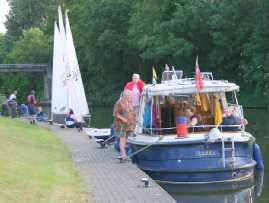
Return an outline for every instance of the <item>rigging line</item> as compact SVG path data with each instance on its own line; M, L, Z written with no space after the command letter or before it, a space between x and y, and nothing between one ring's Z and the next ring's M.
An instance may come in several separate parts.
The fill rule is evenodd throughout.
M131 158L137 154L143 151L156 144L161 140L164 138L162 136L158 136L160 137L154 142L149 144L144 147L143 147L140 149L134 152L127 157Z

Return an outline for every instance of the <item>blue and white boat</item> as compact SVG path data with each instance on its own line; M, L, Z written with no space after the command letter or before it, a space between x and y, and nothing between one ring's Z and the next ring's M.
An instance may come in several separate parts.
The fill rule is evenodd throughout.
M139 168L150 174L152 178L161 183L171 183L179 184L190 183L195 184L243 181L252 177L254 173L256 162L253 157L253 150L255 143L255 139L250 133L245 131L245 127L243 111L242 106L239 106L236 94L239 90L239 86L234 83L222 80L214 80L212 73L202 73L204 87L197 93L196 82L193 78L182 78L183 71L167 71L162 74L162 82L159 84L146 85L143 90L141 98L139 117L134 136L128 138L128 142L131 146L134 153L131 156ZM176 124L176 120L183 121L189 119L184 112L188 108L192 108L198 118L198 123L194 125L186 123L187 127L187 134L183 136L179 134L183 127ZM223 117L217 118L217 110L223 112L228 111L232 106L233 111L231 116L234 118L235 122L224 122ZM173 102L169 104L167 100L173 96ZM203 109L206 105L200 103L207 102L207 108Z

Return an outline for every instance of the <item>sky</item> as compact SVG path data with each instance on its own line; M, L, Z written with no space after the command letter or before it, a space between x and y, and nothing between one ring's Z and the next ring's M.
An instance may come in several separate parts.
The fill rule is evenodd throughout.
M6 16L9 10L9 6L8 5L7 0L0 0L0 33L5 33L6 31L6 29L4 23L6 19Z

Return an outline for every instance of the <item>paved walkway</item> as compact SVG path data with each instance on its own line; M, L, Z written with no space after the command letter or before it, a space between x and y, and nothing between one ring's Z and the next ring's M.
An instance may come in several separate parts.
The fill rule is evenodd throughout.
M101 203L144 203L149 203L154 202L159 203L166 203L175 202L175 200L165 191L142 171L136 167L136 165L130 162L126 163L121 163L115 158L119 155L115 151L112 146L105 149L100 149L98 144L93 139L91 140L83 133L79 133L74 129L63 129L57 126L52 126L46 125L45 127L50 129L61 139L62 139L70 151L76 166L79 171L80 175L86 186L89 192L90 198L96 202ZM150 181L150 186L146 189L141 181L142 178L148 178Z

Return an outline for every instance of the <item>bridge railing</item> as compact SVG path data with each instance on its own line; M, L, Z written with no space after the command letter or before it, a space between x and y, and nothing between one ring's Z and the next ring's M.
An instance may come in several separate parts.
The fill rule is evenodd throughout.
M0 64L0 72L6 72L4 73L11 72L42 72L46 72L48 70L49 66L49 64Z

